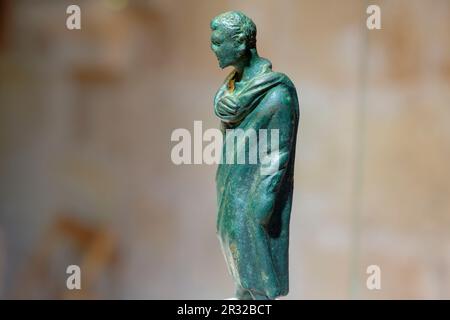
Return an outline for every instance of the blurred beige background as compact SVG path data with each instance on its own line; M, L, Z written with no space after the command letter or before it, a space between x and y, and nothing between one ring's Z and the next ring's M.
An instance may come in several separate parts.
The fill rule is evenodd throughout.
M212 108L212 96L230 70L220 70L209 47L209 20L227 10L243 10L258 26L258 47L260 55L271 59L275 70L286 73L298 87L301 115L296 163L295 190L291 224L290 299L407 298L450 298L450 37L450 2L446 0L370 1L382 8L382 30L367 31L365 24L367 3L357 0L274 1L142 0L54 1L0 0L0 298L16 298L223 299L234 292L215 234L215 165L172 165L170 132L177 128L193 129L193 120L202 120L204 128L219 127ZM81 265L83 290L74 293L65 288L67 265ZM75 2L82 9L82 31L66 30L66 7ZM369 291L366 287L366 267L373 264L381 266L381 291Z

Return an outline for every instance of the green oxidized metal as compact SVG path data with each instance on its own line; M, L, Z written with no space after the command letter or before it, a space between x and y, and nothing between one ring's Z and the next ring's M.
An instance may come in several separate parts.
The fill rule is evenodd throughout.
M256 48L256 27L252 20L240 12L232 12L222 13L211 21L211 47L217 57L221 68L233 65L234 69L219 89L214 99L215 114L221 119L221 130L224 135L222 160L218 167L216 179L218 202L217 232L228 267L236 286L236 299L273 299L279 296L287 295L289 288L288 252L289 246L289 227L292 199L296 138L299 119L298 99L295 87L286 75L272 71L271 62L258 56ZM255 148L251 142L251 131L258 133L257 147L261 147L261 129L266 129L266 153L257 152L257 163L248 160ZM241 140L231 133L241 130L246 133ZM247 161L242 164L235 160L243 156ZM273 137L277 138L275 143L271 143ZM234 163L226 160L234 158Z

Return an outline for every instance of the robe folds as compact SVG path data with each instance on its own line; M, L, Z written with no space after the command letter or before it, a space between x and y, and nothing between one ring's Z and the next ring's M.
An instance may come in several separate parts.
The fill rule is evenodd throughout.
M272 298L285 295L289 292L288 252L289 246L289 228L292 200L296 140L299 117L298 99L295 87L286 75L272 71L271 63L266 59L256 75L248 81L239 83L239 87L234 88L235 71L231 73L219 89L214 99L215 114L220 118L223 136L222 159L216 174L216 186L218 211L217 220L217 233L228 268L238 289L243 289ZM260 129L266 129L266 153L262 155L259 150L256 163L248 160L253 147L249 145L249 139L238 139L228 133L240 128L246 133L249 128L258 133ZM218 103L225 95L231 95L238 103L237 113L232 115L221 113L218 109ZM273 129L278 129L278 145L271 143ZM226 162L227 152L232 154L235 163ZM237 163L238 156L245 156L245 164ZM261 148L261 135L257 134L259 139L257 147ZM233 139L234 144L230 143L226 139ZM262 167L270 168L263 173Z

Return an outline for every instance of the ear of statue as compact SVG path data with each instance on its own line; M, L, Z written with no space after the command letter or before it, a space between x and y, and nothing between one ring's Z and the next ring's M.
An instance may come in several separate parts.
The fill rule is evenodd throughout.
M235 41L239 44L241 44L245 42L245 38L244 34L240 33L236 34L233 37Z
M246 48L246 43L244 34L240 33L241 34L236 34L234 37L235 40L238 45L238 49L242 51L244 51Z

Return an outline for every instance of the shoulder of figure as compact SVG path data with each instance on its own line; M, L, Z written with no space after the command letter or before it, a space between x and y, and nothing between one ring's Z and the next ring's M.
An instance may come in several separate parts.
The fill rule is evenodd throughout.
M289 106L293 104L297 104L297 98L295 92L295 88L284 82L280 82L279 84L272 88L268 91L266 97L265 96L266 103L273 104L280 106L282 105Z
M262 102L264 106L262 108L263 112L269 114L273 116L277 115L282 117L295 118L299 119L299 108L297 94L295 88L290 81L288 82L284 80L289 80L287 77L277 85L269 90L266 95Z

